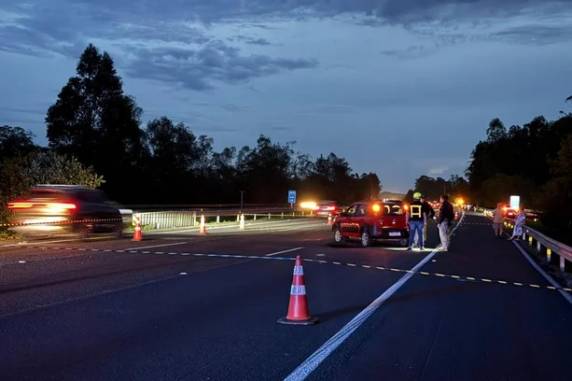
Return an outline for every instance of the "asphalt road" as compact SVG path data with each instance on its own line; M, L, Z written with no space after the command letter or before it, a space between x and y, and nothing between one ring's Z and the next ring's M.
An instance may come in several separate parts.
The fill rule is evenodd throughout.
M484 217L467 216L456 230L449 253L406 251L383 243L363 250L356 244L332 245L327 225L316 221L279 222L242 232L220 230L205 236L183 231L154 235L142 242L105 239L82 242L69 241L0 246L0 380L278 380L283 378L322 380L569 380L572 349L572 307L558 292L546 289L547 283L510 242L495 239ZM321 319L318 325L304 327L275 324L286 313L292 274L293 259L297 254L303 257L311 313ZM432 228L428 247L436 247L436 230ZM419 274L406 272L425 260Z

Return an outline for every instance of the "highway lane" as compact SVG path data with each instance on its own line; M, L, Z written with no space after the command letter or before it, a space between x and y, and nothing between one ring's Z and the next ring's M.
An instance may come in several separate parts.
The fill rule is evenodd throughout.
M410 380L570 380L569 357L572 352L572 306L557 292L496 284L464 282L453 280L417 276L409 282L352 337L320 366L310 379L319 380L379 379L380 375L390 375L391 379ZM438 254L433 262L424 267L424 271L545 285L546 281L526 261L510 242L493 238L490 226L480 217L467 217L469 223L458 230L450 252Z
M360 265L410 269L430 252L407 252L384 245L363 249L351 244L339 247L331 246L327 226L316 229L242 234L214 234L204 237L178 232L136 243L126 240L65 243L65 251L61 243L0 251L0 338L3 343L0 353L0 379L166 379L280 379L288 375L311 354L404 274L390 271L368 270ZM318 379L379 379L382 374L394 379L467 379L510 379L511 374L527 376L517 370L522 350L509 347L511 339L521 349L536 341L571 353L560 339L543 325L551 323L543 311L556 312L559 330L570 324L570 309L554 292L502 287L415 276L325 361L310 377ZM424 269L543 282L508 242L488 241L489 227L460 226L450 254L439 254ZM322 320L314 327L285 327L274 322L286 312L293 256L305 257L305 266L311 311ZM258 258L197 257L190 254L251 255ZM559 371L562 359L546 351L550 367ZM531 370L543 369L538 361L530 361ZM436 245L436 235L433 230L429 246ZM456 352L449 348L461 348L458 359L452 360ZM527 330L529 316L534 316L531 331ZM505 333L499 344L494 337ZM282 252L267 259L260 258Z

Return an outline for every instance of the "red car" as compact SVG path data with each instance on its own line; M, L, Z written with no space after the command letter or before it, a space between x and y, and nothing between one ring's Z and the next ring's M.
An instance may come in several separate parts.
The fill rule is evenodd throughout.
M375 240L397 241L401 246L406 246L409 233L406 214L406 205L400 201L370 201L355 203L342 213L335 218L332 228L335 243L339 243L345 240L355 239L359 239L363 247L367 247Z

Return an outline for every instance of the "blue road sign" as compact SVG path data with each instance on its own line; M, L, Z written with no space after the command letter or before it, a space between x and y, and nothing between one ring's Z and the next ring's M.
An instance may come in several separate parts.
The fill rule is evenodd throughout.
M297 194L295 190L289 190L288 193L288 203L291 204L295 204L296 202Z

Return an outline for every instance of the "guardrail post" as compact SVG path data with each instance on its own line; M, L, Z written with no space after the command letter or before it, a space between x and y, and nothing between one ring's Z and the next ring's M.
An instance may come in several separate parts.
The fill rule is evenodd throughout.
M271 213L270 214L269 212L267 217L269 221L271 218Z
M193 227L196 226L197 222L197 216L196 212L193 212L192 215L192 225Z
M561 255L560 258L560 263L559 265L561 273L566 271L566 261L565 257Z
M236 222L239 223L240 223L240 214L241 213L237 214Z
M295 217L295 211L292 212L292 217Z
M216 217L216 223L219 224L220 222L220 217L218 214Z
M284 212L281 213L281 217L283 220L284 216Z
M245 218L244 214L240 214L240 222L239 229L241 230L245 230Z
M537 242L537 252L538 252L540 253L542 249L541 243L538 241Z
M257 217L257 216L255 213L253 216L253 221L256 221Z
M550 248L546 248L546 259L548 263L551 263L552 251Z
M529 234L528 241L529 246L532 246L533 242L533 237L530 235Z

